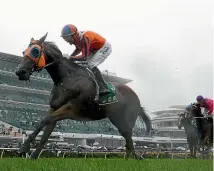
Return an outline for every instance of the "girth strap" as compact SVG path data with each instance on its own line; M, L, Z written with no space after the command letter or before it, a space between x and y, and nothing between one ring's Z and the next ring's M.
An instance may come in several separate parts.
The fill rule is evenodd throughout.
M74 62L80 66L85 68L88 74L92 79L95 83L96 87L96 92L95 99L93 100L98 101L99 97L99 86L97 82L94 74L88 67L88 62L86 61L76 61Z

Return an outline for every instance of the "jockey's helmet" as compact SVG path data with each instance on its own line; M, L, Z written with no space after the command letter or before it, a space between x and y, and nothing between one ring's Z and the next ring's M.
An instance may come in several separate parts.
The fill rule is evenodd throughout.
M77 29L74 25L70 24L65 25L62 29L61 33L61 37L68 37L74 35L76 33L77 33L78 30Z
M192 105L187 105L186 107L186 111L188 111L189 113L191 106Z
M197 102L200 102L205 99L203 97L202 95L198 95L196 98Z

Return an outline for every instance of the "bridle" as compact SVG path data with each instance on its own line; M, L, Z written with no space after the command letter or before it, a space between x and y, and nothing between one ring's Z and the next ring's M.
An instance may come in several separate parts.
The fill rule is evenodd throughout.
M34 72L38 72L47 67L52 65L58 61L62 59L60 59L56 60L41 67L39 67L39 63L41 59L42 55L43 54L44 54L44 58L46 62L47 61L47 57L46 52L44 46L39 44L38 42L33 42L35 43L31 43L30 42L29 47L33 45L36 45L40 47L40 49L38 49L37 47L33 47L31 50L32 52L33 48L35 48L37 49L35 50L40 50L39 53L39 57L36 58L39 60L35 61L35 59L30 55L25 55L28 57L32 59L35 63L35 64L30 73L31 74ZM25 52L24 50L23 55Z

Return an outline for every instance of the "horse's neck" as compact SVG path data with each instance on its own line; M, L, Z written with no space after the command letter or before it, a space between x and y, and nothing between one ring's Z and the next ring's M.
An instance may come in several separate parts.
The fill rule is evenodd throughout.
M84 75L84 72L81 72L81 69L75 64L73 64L66 59L65 58L63 59L58 61L51 65L47 67L46 68L47 72L48 72L52 79L55 84L62 83L63 79L68 77L71 78L77 75L77 71L78 73L80 70L80 75Z
M194 113L194 117L204 117L204 115L200 112L198 111Z
M189 131L188 130L188 125L184 124L183 125L185 132Z
M59 69L57 68L59 68L57 64L53 64L47 67L46 68L47 71L55 84L57 84L61 82L60 74L59 73Z
M190 123L189 121L185 121L185 123L183 125L186 132L192 132L193 130L194 128L195 130L195 126Z

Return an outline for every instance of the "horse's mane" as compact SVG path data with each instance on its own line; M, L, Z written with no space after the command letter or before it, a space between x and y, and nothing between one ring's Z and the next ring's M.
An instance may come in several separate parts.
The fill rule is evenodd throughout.
M45 51L47 51L49 55L53 56L57 56L58 59L62 59L66 61L67 66L69 67L69 64L78 68L82 68L83 70L83 67L81 67L77 64L75 63L71 60L69 60L69 58L63 56L62 52L61 51L58 47L55 42L53 42L45 41L44 43Z
M57 55L62 58L64 58L61 51L58 47L55 42L53 42L45 41L44 44L45 50L50 53L50 54L55 56L56 55Z
M201 109L200 104L196 103L193 103L191 104L197 107L194 109L194 112L197 116L201 115ZM197 113L195 113L195 112L196 112Z

